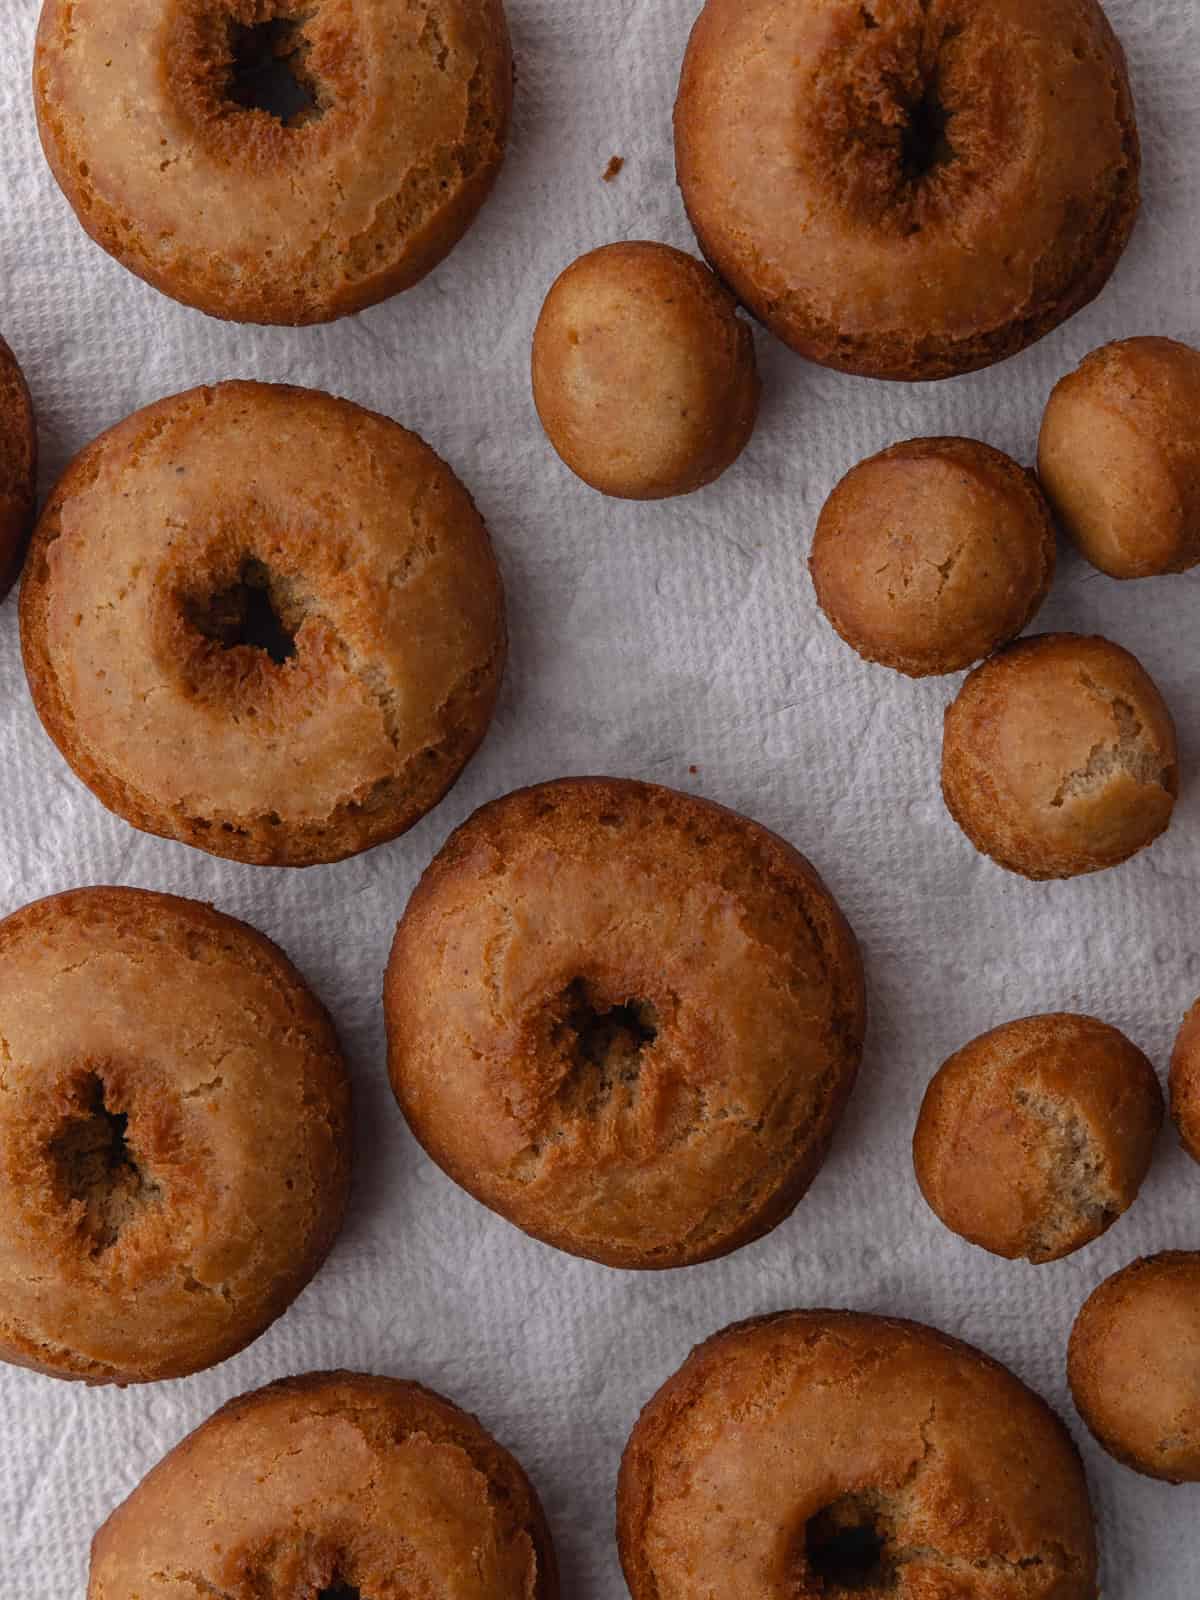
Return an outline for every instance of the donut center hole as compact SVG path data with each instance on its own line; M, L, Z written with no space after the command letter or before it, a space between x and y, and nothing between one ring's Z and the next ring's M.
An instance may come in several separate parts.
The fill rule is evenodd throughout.
M804 1550L808 1571L821 1585L821 1593L831 1597L846 1595L886 1593L895 1586L895 1568L888 1555L889 1537L880 1508L861 1496L847 1496L820 1511L808 1521L805 1531Z
M921 99L909 109L907 125L902 134L901 156L904 173L909 180L916 183L928 178L934 171L955 160L955 152L947 135L951 118L942 100L937 82L933 81L926 89Z
M348 1584L336 1583L334 1585L321 1589L317 1594L314 1600L365 1600L358 1588Z
M187 618L202 635L228 649L246 647L264 651L276 665L281 665L296 656L295 627L290 627L277 606L270 570L260 561L248 557L242 564L236 582L201 602L184 605Z
M78 1108L49 1145L49 1156L67 1202L83 1207L83 1230L90 1244L90 1254L94 1259L115 1245L124 1226L146 1202L159 1193L159 1187L143 1172L128 1139L128 1117L107 1105L105 1084L97 1073L85 1076L78 1096Z
M232 23L229 36L230 66L225 98L243 110L264 112L290 128L322 115L323 108L317 82L307 68L309 45L303 30L307 17L295 19L278 17L256 24Z
M600 1008L586 980L576 979L565 992L566 1007L565 1026L572 1053L578 1066L596 1068L631 1080L637 1076L641 1052L658 1037L658 1018L654 1007L644 1000L630 998L616 1006Z

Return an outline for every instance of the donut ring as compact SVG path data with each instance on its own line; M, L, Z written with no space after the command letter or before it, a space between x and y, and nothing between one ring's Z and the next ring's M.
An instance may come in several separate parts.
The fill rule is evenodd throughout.
M0 1032L5 1089L0 1111L0 1358L57 1377L123 1385L186 1376L229 1358L254 1340L285 1310L323 1262L341 1224L349 1181L349 1085L337 1040L326 1012L280 950L252 928L197 902L131 889L79 889L27 906L0 923Z
M0 600L6 596L18 574L33 519L37 463L37 437L32 400L21 369L8 345L0 337Z
M93 1543L88 1600L183 1600L184 1595L312 1597L322 1600L435 1594L456 1600L557 1600L560 1592L552 1540L536 1493L516 1460L468 1413L414 1383L337 1371L283 1380L228 1403L166 1456L103 1525Z
M921 1325L846 1312L794 1311L733 1326L701 1345L646 1406L625 1450L618 1487L618 1533L622 1563L633 1600L850 1600L856 1596L925 1600L1096 1600L1097 1555L1092 1515L1082 1465L1066 1430L1047 1405L998 1363L969 1346Z
M483 1203L540 1240L614 1267L660 1269L715 1259L766 1234L792 1212L818 1173L858 1072L865 1025L864 978L856 940L831 895L804 856L759 825L702 799L643 783L597 778L562 780L515 793L484 807L450 838L419 883L396 933L384 993L392 1086L415 1136L441 1168Z
M174 396L135 414L81 452L50 498L34 536L21 594L22 644L31 693L46 730L79 777L104 804L135 826L241 862L297 866L341 859L401 834L437 803L457 777L488 729L502 674L506 644L502 586L487 533L463 485L430 448L390 420L315 391L237 382Z
M683 68L675 119L678 178L699 242L717 271L754 315L802 356L843 371L889 379L935 379L979 369L1019 352L1087 304L1105 285L1129 239L1139 206L1140 153L1134 109L1121 47L1095 0L708 0L693 32Z
M297 325L323 322L361 310L415 284L443 259L466 231L492 187L503 158L512 102L512 59L502 0L177 0L46 0L38 32L34 79L41 143L56 178L88 234L123 265L170 297L218 317L244 322Z

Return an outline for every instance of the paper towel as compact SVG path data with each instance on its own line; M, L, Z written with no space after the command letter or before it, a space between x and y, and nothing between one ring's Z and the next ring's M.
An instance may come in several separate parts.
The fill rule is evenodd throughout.
M1112 1464L1083 1432L1066 1393L1063 1358L1071 1320L1093 1285L1140 1253L1200 1245L1200 1173L1166 1135L1141 1200L1105 1240L1054 1267L1007 1266L951 1236L921 1203L908 1144L923 1088L941 1059L981 1030L1020 1014L1063 1007L1092 1012L1124 1029L1164 1068L1177 1022L1200 991L1200 776L1192 724L1200 695L1199 574L1120 587L1068 556L1038 627L1102 631L1138 653L1176 710L1183 742L1184 794L1170 835L1129 866L1085 880L1040 887L1006 875L973 852L944 813L937 790L941 714L956 681L913 683L859 662L818 615L804 565L824 496L853 461L906 435L973 434L1028 461L1051 385L1089 349L1115 336L1158 332L1200 343L1200 7L1195 0L1109 0L1129 53L1146 145L1146 213L1127 258L1099 303L1023 357L984 374L929 387L884 386L822 372L759 335L766 390L762 423L742 461L714 488L679 502L639 507L601 499L570 476L545 443L529 398L528 345L542 296L557 272L582 250L623 237L693 245L674 183L669 113L695 0L508 0L520 75L513 149L495 194L467 239L420 288L352 320L304 331L235 328L175 306L112 263L80 230L41 158L27 83L38 0L4 0L0 60L0 327L26 368L40 413L45 488L79 446L139 405L202 381L243 375L323 387L397 417L443 452L474 491L498 543L511 605L512 663L494 732L452 796L405 839L339 866L296 874L234 866L137 833L105 812L74 780L36 723L20 667L15 603L0 609L0 912L76 883L119 882L198 896L253 922L286 946L332 1008L349 1050L357 1095L357 1179L350 1221L325 1270L285 1317L248 1352L207 1375L121 1394L0 1369L0 1591L11 1600L75 1600L83 1594L90 1533L158 1457L228 1397L281 1375L333 1364L419 1378L479 1413L529 1468L547 1503L572 1600L621 1600L612 1528L618 1454L641 1405L697 1341L733 1319L792 1304L864 1307L927 1320L998 1355L1060 1408L1083 1446L1102 1528L1106 1600L1193 1600L1200 1591L1196 1490L1157 1487ZM579 771L637 776L697 791L757 817L814 856L864 941L874 1014L862 1082L826 1170L795 1216L767 1239L723 1262L661 1277L614 1273L530 1242L453 1187L410 1140L385 1082L379 988L392 927L417 876L450 830L481 802L523 783ZM627 163L613 183L601 179L613 154Z

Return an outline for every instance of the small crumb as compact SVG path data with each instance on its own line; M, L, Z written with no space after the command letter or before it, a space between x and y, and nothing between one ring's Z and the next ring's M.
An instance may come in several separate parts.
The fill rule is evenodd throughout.
M695 765L691 765L688 770L690 775L697 775L699 771L699 767Z
M625 159L618 155L613 155L610 160L603 175L603 181L611 184L619 175L625 166Z

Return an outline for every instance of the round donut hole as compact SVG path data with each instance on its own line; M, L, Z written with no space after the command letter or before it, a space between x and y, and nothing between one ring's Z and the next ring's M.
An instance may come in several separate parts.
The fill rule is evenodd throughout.
M358 1588L351 1585L339 1582L335 1582L332 1586L321 1589L316 1596L316 1600L366 1600Z
M819 1580L821 1594L830 1597L885 1594L895 1587L897 1569L889 1554L890 1532L887 1519L878 1500L870 1495L854 1494L839 1499L812 1516L805 1525L803 1555L806 1576Z
M264 112L291 129L323 115L319 83L307 70L308 43L303 26L304 20L278 16L255 24L229 23L229 72L224 97L243 110Z
M185 617L200 634L227 649L246 647L263 650L277 666L296 656L295 638L297 627L289 626L279 599L279 586L267 566L255 558L245 557L234 583L200 601L184 601Z
M641 1053L658 1037L659 1020L656 1010L649 1002L633 997L620 1004L605 1008L598 1000L592 985L580 977L571 983L560 998L564 1013L558 1037L565 1042L576 1068L590 1076L595 1072L599 1079L598 1088L603 1092L609 1092L616 1080L635 1081L639 1073Z
M905 176L914 184L921 183L940 167L947 165L956 159L956 153L948 137L951 116L942 101L938 84L935 78L926 87L921 99L910 108L908 121L901 138L901 161Z
M83 1206L82 1232L89 1246L88 1254L94 1261L117 1243L122 1229L136 1211L158 1194L158 1186L144 1173L128 1140L128 1116L108 1105L108 1092L100 1072L90 1069L80 1077L72 1095L75 1105L47 1147L47 1155L64 1205Z

